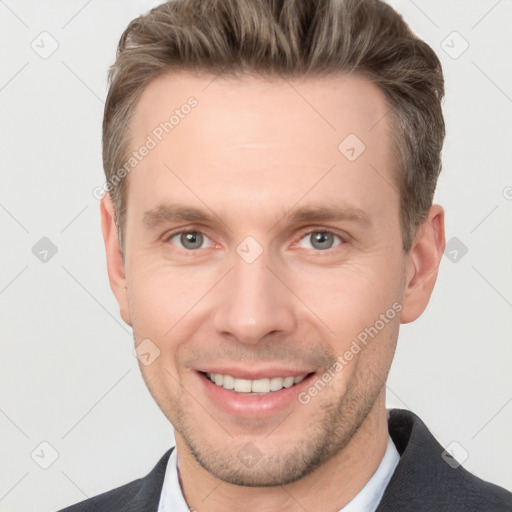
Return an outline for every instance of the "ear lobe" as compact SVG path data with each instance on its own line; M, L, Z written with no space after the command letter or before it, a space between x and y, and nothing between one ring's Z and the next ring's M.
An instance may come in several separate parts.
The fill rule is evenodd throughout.
M406 267L406 278L403 299L403 306L401 318L401 323L408 323L417 319L427 307L437 278L439 265L444 252L445 244L444 211L440 205L432 205L425 221L419 228L412 245Z
M127 289L126 282L124 265L119 245L119 241L115 222L114 207L110 195L106 194L102 199L100 205L101 224L106 253L108 275L111 288L119 304L121 317L127 324L131 326L131 322L128 305Z

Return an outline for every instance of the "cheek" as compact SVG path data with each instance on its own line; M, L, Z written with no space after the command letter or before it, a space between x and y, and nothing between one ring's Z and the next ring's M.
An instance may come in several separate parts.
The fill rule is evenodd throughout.
M335 339L346 340L356 335L366 327L373 325L380 315L385 313L399 297L400 274L398 268L390 265L382 270L379 265L373 265L369 262L343 264L338 268L320 269L296 273L292 287L305 305L322 321Z
M180 336L187 337L192 333L182 331L189 329L193 329L194 325L203 320L202 316L206 301L203 300L218 280L218 276L214 269L180 268L158 263L146 262L131 266L134 271L129 274L129 303L133 327L138 339L146 337L153 338L167 344L180 332Z
M133 328L137 337L159 338L163 336L167 330L171 328L173 324L173 317L174 303L175 299L165 283L148 279L139 279L135 278L130 282L129 295L129 299Z

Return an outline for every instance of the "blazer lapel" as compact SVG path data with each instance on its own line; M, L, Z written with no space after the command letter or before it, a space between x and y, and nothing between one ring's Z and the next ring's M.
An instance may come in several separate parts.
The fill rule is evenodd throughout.
M164 454L150 473L145 477L141 479L140 487L138 492L134 496L128 505L124 512L157 512L165 474L168 459L174 447Z

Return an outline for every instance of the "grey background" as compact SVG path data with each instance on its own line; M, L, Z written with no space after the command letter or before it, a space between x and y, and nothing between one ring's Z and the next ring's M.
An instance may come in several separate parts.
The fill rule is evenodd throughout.
M134 357L130 329L121 322L108 282L99 222L99 204L91 192L103 183L100 140L103 103L106 93L106 68L112 63L120 34L130 20L160 2L136 0L0 1L0 154L1 158L0 217L1 221L0 284L1 327L0 408L1 449L0 510L14 512L31 510L52 511L145 475L173 442L172 428L147 392ZM446 76L445 112L448 131L436 201L445 205L450 253L443 257L437 286L427 311L416 323L402 327L398 351L388 386L388 405L411 409L421 416L442 444L449 445L457 458L480 477L512 489L512 372L512 320L512 186L510 141L512 90L510 57L512 1L508 0L455 1L399 0L391 2L412 26L441 56ZM45 55L57 41L58 47L52 55Z

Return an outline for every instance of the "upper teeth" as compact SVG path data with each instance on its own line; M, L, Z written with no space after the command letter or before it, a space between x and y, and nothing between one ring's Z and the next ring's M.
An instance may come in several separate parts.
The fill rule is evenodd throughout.
M235 378L229 375L210 373L206 373L207 377L213 382L219 386L221 386L228 390L232 390L243 393L267 393L271 391L277 391L283 388L288 388L302 381L307 375L306 374L295 377L292 376L283 378L281 377L266 378L254 380L251 380Z

